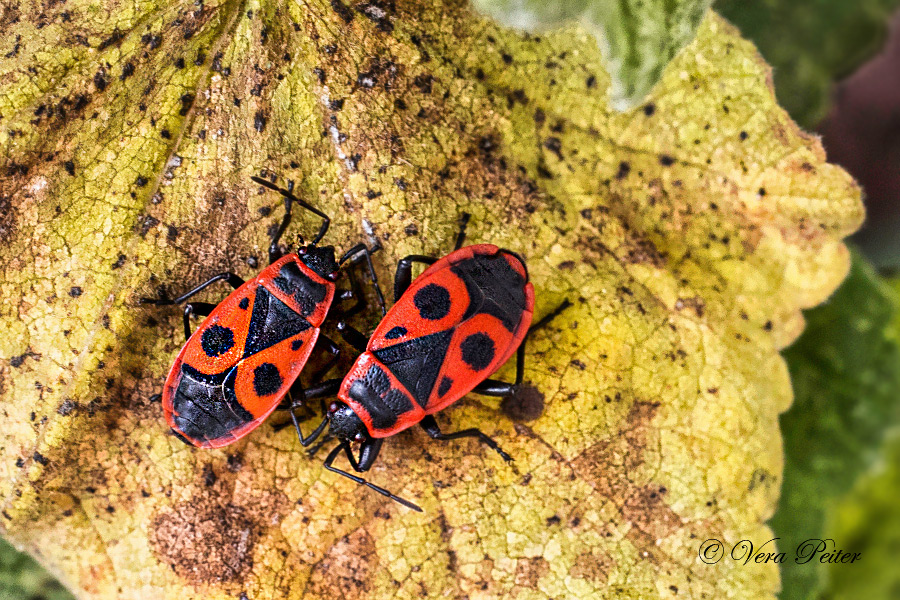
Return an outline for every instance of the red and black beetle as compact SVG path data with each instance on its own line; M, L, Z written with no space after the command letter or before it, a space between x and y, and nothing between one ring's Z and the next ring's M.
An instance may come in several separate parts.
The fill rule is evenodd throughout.
M162 305L180 304L217 281L226 280L235 290L218 305L194 302L186 304L184 311L185 344L170 370L161 397L167 422L178 437L189 444L204 448L218 448L238 440L254 429L274 411L286 394L292 419L302 443L311 443L301 434L294 409L302 403L303 391L296 381L318 339L324 341L332 357L312 378L316 382L337 362L339 350L333 341L320 333L320 328L334 300L339 267L350 258L363 254L368 262L370 276L375 277L369 249L363 244L355 245L336 262L334 246L317 246L329 228L330 220L325 214L292 194L293 182L284 190L261 178L253 177L253 181L285 196L285 214L271 241L269 252L270 265L247 283L232 272L220 273L176 299L142 299L143 303ZM300 246L295 253L283 254L278 242L291 220L291 210L294 202L324 219L318 233L309 244ZM208 316L192 334L190 328L191 314ZM357 304L342 313L346 316L362 309L363 298L360 294ZM352 297L354 292L343 292L342 298Z
M466 214L454 252L440 259L411 254L399 261L395 279L395 302L369 339L342 322L337 325L345 340L362 353L343 380L331 380L307 391L309 398L336 394L339 400L330 405L322 422L309 438L317 438L330 423L329 434L340 441L323 462L326 467L418 511L422 509L363 479L332 466L342 450L355 471L366 472L376 460L384 439L418 423L432 439L443 440L476 437L507 461L512 459L489 436L474 428L447 434L442 433L433 415L471 392L500 397L513 394L524 378L525 338L531 325L534 308L534 291L523 259L514 252L485 244L464 247ZM517 375L514 383L487 379L517 351ZM410 284L413 262L431 265ZM543 325L569 305L568 300L534 327ZM358 460L352 453L350 442L361 443Z

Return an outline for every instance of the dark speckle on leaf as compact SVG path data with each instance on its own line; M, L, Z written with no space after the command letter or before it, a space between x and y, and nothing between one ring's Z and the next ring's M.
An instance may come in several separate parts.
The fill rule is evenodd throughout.
M102 69L94 75L94 84L99 91L104 91L108 84L105 73Z
M180 97L180 101L182 105L179 111L180 116L186 116L194 101L195 97L193 94L186 93Z
M265 128L267 121L265 114L261 111L257 111L254 118L254 127L257 132L262 132Z
M344 22L349 24L354 18L354 14L352 10L340 0L331 0L331 6L334 11Z

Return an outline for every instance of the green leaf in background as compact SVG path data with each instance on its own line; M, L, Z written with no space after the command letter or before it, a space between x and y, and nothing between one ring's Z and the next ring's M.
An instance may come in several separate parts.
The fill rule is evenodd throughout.
M535 0L473 0L473 6L507 26L536 33L572 21L578 21L594 35L601 47L606 68L612 79L610 103L613 108L624 111L638 105L659 79L663 69L676 54L694 38L695 31L712 0L561 0L557 1Z
M26 554L19 552L0 537L0 600L72 600L73 596L32 558Z
M806 314L808 325L802 337L784 353L790 368L795 394L794 404L781 420L786 455L781 504L770 524L780 540L780 549L787 553L788 559L782 566L782 600L796 600L821 597L827 569L816 562L796 564L792 557L798 546L807 539L833 537L838 548L851 552L862 551L874 578L878 571L877 561L896 561L896 554L886 554L858 546L865 538L828 532L828 516L852 488L859 475L878 462L886 431L900 418L900 346L894 324L899 305L896 292L883 282L859 255L855 255L852 270L847 280L828 303ZM854 522L839 531L847 531L864 526L886 529L884 519L877 516L878 502L871 505L877 511L865 519L859 509L845 509L858 516L845 518ZM845 590L862 571L856 565L836 564L830 572L839 573ZM857 593L847 597L877 599L873 595Z
M897 568L897 558L900 551L900 513L897 509L900 492L900 429L895 428L884 447L883 457L867 476L862 477L851 493L837 506L828 531L828 536L862 552L861 560L852 568L839 564L828 566L828 577L829 585L822 597L831 600L856 600L862 598L869 600L894 599L900 597L900 572Z
M830 0L765 0L750 2L743 0L718 0L715 5L717 11L728 19L756 44L768 63L773 66L775 89L779 102L801 126L812 129L823 119L829 109L832 84L853 72L859 65L882 48L886 37L889 16L900 4L900 0L856 0L849 2Z

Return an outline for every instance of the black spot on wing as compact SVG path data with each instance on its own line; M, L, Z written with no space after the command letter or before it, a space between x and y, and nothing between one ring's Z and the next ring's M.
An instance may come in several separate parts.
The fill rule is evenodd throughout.
M416 338L379 350L372 351L373 355L386 366L399 381L413 396L419 405L425 408L443 363L453 334L452 329Z
M188 437L201 441L206 440L213 440L226 436L239 427L253 420L254 416L241 406L234 393L234 381L237 369L232 368L220 374L210 375L203 374L187 365L182 365L182 376L173 398L174 421L181 432Z
M475 371L481 371L488 367L495 357L495 345L491 337L485 333L479 332L470 335L465 338L461 344L462 360Z
M385 339L393 340L401 338L409 332L405 327L400 326L396 326L391 329L384 335Z
M513 269L502 252L495 255L477 255L470 259L466 259L452 266L451 270L463 280L470 298L470 304L462 319L465 320L479 313L484 313L494 316L500 320L509 332L514 332L520 321L525 307L525 278Z
M246 310L249 306L249 297L245 297L240 300L240 301L238 305L240 309Z
M366 408L372 419L373 426L377 429L388 429L396 423L398 416L412 410L413 406L411 401L405 393L392 387L389 378L382 368L373 364L363 377L354 381L349 389L349 396Z
M244 357L250 356L312 327L311 324L263 287L259 286L256 291L247 339L244 351Z
M451 297L449 291L444 287L434 283L430 283L417 291L414 296L414 304L422 318L428 320L438 320L443 318L449 313L451 306Z
M291 348L294 352L295 351L299 350L303 345L304 342L303 339L297 339L291 342Z
M287 294L292 295L301 309L301 313L304 317L313 313L319 303L323 301L328 293L326 285L316 282L304 273L295 262L288 262L280 268L279 275L272 281L278 288Z
M444 396L451 390L454 381L446 376L442 378L440 385L438 389L438 394L440 398Z
M204 330L201 337L201 346L205 354L210 357L216 357L224 354L230 350L234 345L234 335L232 330L217 324L214 324Z
M260 396L266 396L274 394L279 390L283 383L283 379L280 374L276 365L267 362L261 364L254 369L253 374L253 384L255 393Z

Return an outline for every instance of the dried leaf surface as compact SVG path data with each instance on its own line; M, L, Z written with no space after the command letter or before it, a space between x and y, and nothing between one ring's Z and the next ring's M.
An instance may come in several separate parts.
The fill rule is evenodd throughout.
M702 564L696 554L703 539L765 538L780 486L782 456L777 417L791 402L790 384L779 351L803 329L800 309L822 302L848 270L843 239L862 219L859 191L844 171L827 164L818 140L802 133L774 103L769 70L750 45L713 13L705 19L693 44L668 66L649 103L625 115L608 108L609 80L591 35L575 28L536 38L510 33L454 4L187 2L95 3L73 0L47 7L23 4L5 10L0 51L0 240L2 445L0 479L5 534L49 565L83 598L535 598L772 597L779 586L776 565ZM182 341L180 311L139 306L137 299L163 289L175 294L224 269L250 277L264 259L268 230L280 214L279 200L248 181L263 170L296 180L299 192L335 217L329 240L342 249L365 238L380 240L379 275L388 283L399 256L447 252L461 211L473 213L469 239L506 245L528 257L540 316L568 297L577 304L529 342L529 393L512 403L469 397L439 416L445 430L480 426L517 458L511 467L472 441L441 445L414 430L392 438L370 478L423 505L425 514L412 513L329 473L304 455L294 435L266 427L224 451L196 451L169 435L158 405L150 403ZM309 235L316 223L303 217L290 231Z

